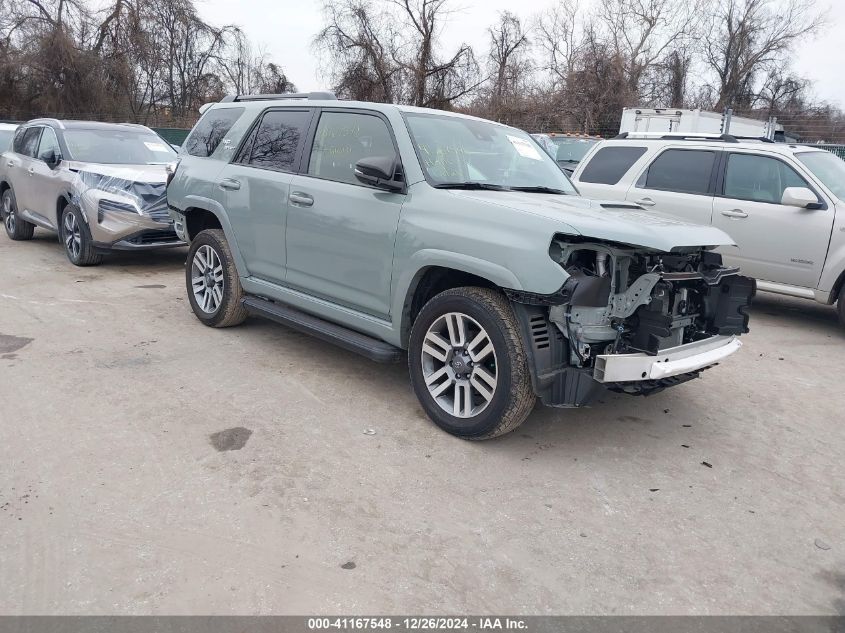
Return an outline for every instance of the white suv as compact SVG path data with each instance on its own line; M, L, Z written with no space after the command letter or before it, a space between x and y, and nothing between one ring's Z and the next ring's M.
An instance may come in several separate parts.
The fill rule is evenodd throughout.
M840 321L845 323L845 162L830 152L810 147L722 135L624 134L596 145L580 163L572 178L584 197L630 201L657 212L725 230L738 246L720 248L727 265L740 266L744 274L758 279L758 289L808 299L830 305L837 301Z

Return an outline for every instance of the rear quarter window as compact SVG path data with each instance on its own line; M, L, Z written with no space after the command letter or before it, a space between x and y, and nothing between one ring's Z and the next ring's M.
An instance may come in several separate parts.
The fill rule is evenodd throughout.
M235 123L244 112L244 108L227 108L209 109L202 117L184 143L184 149L190 156L207 157L213 153Z
M624 175L639 158L646 153L646 147L611 146L599 149L588 162L578 179L581 182L614 185L618 183Z

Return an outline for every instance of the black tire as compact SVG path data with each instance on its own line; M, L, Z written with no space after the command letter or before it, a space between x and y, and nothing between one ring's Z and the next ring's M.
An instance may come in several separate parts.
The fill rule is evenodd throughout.
M0 213L3 217L4 224L8 237L13 240L18 241L30 240L33 236L35 228L33 224L21 219L18 215L15 196L11 189L8 189L3 192L2 199L2 211Z
M413 388L425 412L440 428L462 439L480 440L493 438L513 431L526 419L536 403L536 397L533 391L523 341L518 323L509 302L501 292L480 287L462 287L444 291L433 298L422 308L413 325L409 343L409 369ZM425 371L429 371L429 380L435 370L424 370L424 362L432 362L432 357L424 358L423 347L430 328L437 326L449 313L459 313L468 318L468 331L474 324L484 329L492 344L496 384L486 405L483 398L472 400L486 407L470 417L460 417L444 410L448 403L440 404L426 384ZM476 368L471 364L456 367L472 368L473 374L460 374L465 377L472 375L474 381ZM457 388L446 388L453 389L452 403L457 399ZM444 360L443 370L447 364L454 369L455 363ZM473 332L466 335L464 340L474 337ZM449 358L454 360L455 348Z
M845 286L844 284L840 291L837 306L837 310L840 323L845 328Z
M102 262L103 255L97 251L93 245L88 226L79 208L72 203L68 203L62 211L59 229L59 236L66 254L70 262L77 266L84 267L98 265Z
M207 326L219 328L235 326L241 323L247 318L248 314L242 303L244 294L229 246L223 231L219 229L208 229L202 231L192 240L186 265L186 286L190 304L196 317ZM207 253L210 248L222 267L220 281L201 274L199 278L205 278L203 288L213 295L214 289L207 285L213 280L216 287L220 282L220 298L211 310L200 305L194 291L194 275L200 273L200 269ZM203 257L197 258L198 250ZM216 264L211 271L217 269Z

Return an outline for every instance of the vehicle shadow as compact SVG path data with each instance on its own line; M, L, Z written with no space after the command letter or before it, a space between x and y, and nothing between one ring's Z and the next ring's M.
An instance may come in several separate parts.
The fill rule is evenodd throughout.
M653 443L655 437L680 438L701 417L695 406L685 400L680 392L684 386L645 398L608 392L600 393L591 406L580 408L557 408L545 407L538 403L526 420L515 432L478 444L489 450L508 452L515 450L521 454L528 444L539 451L566 444L571 452L577 447L617 445L621 442L631 446ZM303 374L330 374L344 377L344 381L356 383L354 391L364 393L380 393L380 399L389 403L398 428L419 423L425 429L422 440L439 442L453 439L431 422L418 402L411 385L406 354L397 364L378 364L332 344L257 317L250 317L239 332L261 341L263 345L277 347L273 355L293 361ZM688 426L683 429L680 420ZM678 438L679 447L683 440Z
M755 318L759 318L773 321L780 327L817 327L821 333L845 338L845 328L839 323L836 306L823 305L809 300L768 293L759 293L754 299L751 309L751 318L750 327L753 331Z
M150 251L111 251L106 253L101 264L92 268L105 267L125 267L129 268L146 267L152 272L170 270L183 267L187 258L188 247L184 246ZM67 259L63 246L59 242L56 234L38 229L31 240L16 242L10 240L4 235L2 236L9 248L25 248L36 250L39 254L49 258L56 263L65 263L69 266L74 267Z

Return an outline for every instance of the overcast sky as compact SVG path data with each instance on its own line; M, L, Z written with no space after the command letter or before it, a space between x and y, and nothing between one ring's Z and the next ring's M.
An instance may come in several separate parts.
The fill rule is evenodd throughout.
M312 38L322 27L321 1L317 0L197 0L197 6L203 17L214 25L236 24L242 27L256 46L263 46L276 62L281 63L289 78L304 92L328 87L320 77L317 58L310 46ZM823 33L802 45L797 49L793 67L800 74L814 81L814 91L817 97L830 101L845 109L845 88L842 40L845 27L845 0L817 0L819 7L830 7L830 23ZM527 20L551 5L551 0L522 0L516 4L511 0L452 0L456 9L445 26L441 42L448 47L464 41L471 44L479 55L488 49L487 27L495 21L497 12L509 9Z

